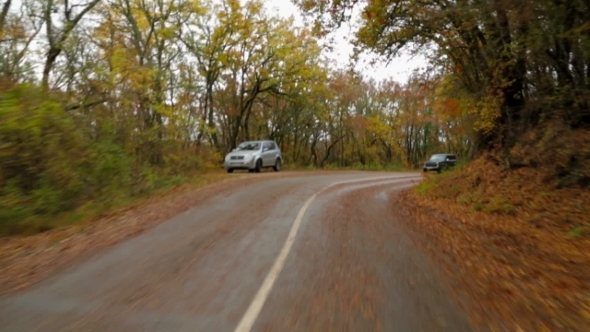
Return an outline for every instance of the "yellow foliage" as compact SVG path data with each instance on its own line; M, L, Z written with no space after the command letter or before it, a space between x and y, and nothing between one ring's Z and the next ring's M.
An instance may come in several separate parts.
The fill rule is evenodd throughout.
M497 120L501 115L500 103L497 97L490 95L488 95L479 102L476 107L472 110L477 116L475 123L476 130L478 130L486 134L490 133L496 128Z

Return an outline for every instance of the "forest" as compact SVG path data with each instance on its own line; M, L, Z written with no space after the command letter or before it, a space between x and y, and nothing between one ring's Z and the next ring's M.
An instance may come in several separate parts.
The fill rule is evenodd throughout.
M359 2L355 0L294 0L311 24L298 28L291 19L279 18L266 11L262 0L82 0L3 0L0 21L0 222L3 233L19 232L31 217L70 211L93 201L107 207L119 198L138 196L185 181L196 173L220 168L224 154L246 139L275 139L282 149L287 168L418 169L431 152L453 152L465 163L488 154L495 164L507 169L546 167L546 174L563 186L587 186L590 182L590 151L587 142L590 71L590 10L588 2L551 0L494 1L400 0ZM401 51L420 52L430 49L429 70L415 74L406 82L372 80L359 71L337 67L323 55L320 39L353 17L352 12L360 13L354 38L357 54L369 51L386 60L397 56Z

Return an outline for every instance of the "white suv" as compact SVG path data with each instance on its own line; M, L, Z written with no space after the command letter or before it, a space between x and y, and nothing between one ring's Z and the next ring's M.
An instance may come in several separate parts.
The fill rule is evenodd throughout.
M276 142L269 140L260 140L258 141L247 141L242 143L234 150L225 156L224 165L225 168L228 173L232 173L234 169L247 169L251 172L260 172L263 167L272 167L276 171L280 171L282 164L282 153Z

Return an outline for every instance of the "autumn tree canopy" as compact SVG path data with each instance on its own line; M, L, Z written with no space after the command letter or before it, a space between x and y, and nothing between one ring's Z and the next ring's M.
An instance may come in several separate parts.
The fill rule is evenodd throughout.
M301 9L316 21L316 33L325 34L355 17L354 13L360 13L359 27L356 33L356 44L360 49L367 48L387 58L395 57L404 49L419 51L428 48L435 51L430 63L442 74L446 76L448 91L454 98L465 98L471 103L470 107L478 116L476 126L480 134L480 146L486 148L496 144L508 147L513 144L520 133L548 118L558 118L573 127L587 126L590 122L588 107L590 74L590 28L590 5L584 1L524 0L462 1L366 0L295 0Z

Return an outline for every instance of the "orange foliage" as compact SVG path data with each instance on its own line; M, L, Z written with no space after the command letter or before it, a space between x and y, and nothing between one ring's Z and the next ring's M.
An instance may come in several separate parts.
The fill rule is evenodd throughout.
M345 127L346 127L357 132L364 132L367 128L369 124L369 122L367 118L363 116L357 116L359 115L355 116L354 116L347 120L346 124L345 122Z
M443 98L435 100L432 104L433 108L438 115L442 115L446 117L455 117L460 115L460 106L458 100L455 98L449 97L451 98Z

